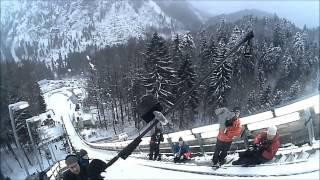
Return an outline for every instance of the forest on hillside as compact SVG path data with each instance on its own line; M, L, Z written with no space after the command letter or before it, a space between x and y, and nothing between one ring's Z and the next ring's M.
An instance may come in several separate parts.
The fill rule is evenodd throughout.
M58 60L47 65L43 62L29 60L16 63L9 59L1 62L1 120L1 127L9 127L8 109L6 105L21 99L36 103L37 109L30 110L38 113L43 111L42 98L36 82L42 79L52 79L55 73L59 79L68 76L81 75L88 79L87 86L88 96L83 103L84 110L94 107L99 110L98 114L99 126L104 127L117 124L122 126L127 122L134 122L136 128L140 129L143 124L137 113L137 107L143 95L152 94L158 98L165 108L169 108L200 79L208 72L215 68L213 75L192 93L169 117L173 124L172 130L181 130L202 125L210 124L215 122L214 109L221 107L231 108L240 107L242 116L268 110L277 106L299 98L299 97L319 91L319 28L309 29L305 27L300 29L290 22L276 16L269 18L258 18L251 16L245 16L240 20L233 22L226 22L223 18L219 24L201 26L193 31L175 35L171 38L156 32L147 33L145 38L131 38L127 43L105 48L90 46L83 52L74 52L64 58L60 56ZM243 46L226 61L221 68L215 69L217 65L241 37L249 30L253 30L255 36L250 46ZM249 47L250 56L244 56ZM8 138L7 134L0 137Z
M64 60L59 58L57 70L61 75L72 69L71 73L75 74L84 73L88 78L88 88L89 95L83 104L87 107L94 106L101 111L99 118L100 124L106 126L111 123L134 121L137 129L142 127L136 109L141 97L146 94L154 94L166 108L170 108L182 94L186 93L196 82L208 72L216 67L226 54L247 31L253 30L255 35L251 46L243 46L226 61L221 68L216 70L210 78L192 93L190 97L170 116L175 129L186 129L192 127L215 122L214 109L221 107L227 107L231 109L236 106L241 108L243 116L249 114L264 111L311 93L318 91L319 85L319 43L318 39L319 29L298 28L288 20L277 17L259 19L252 16L246 16L231 24L222 19L220 23L214 25L202 26L198 30L176 35L170 39L156 32L148 34L146 39L138 38L132 38L126 43L100 50L96 47L91 47L82 53L73 53ZM105 112L111 112L112 119L105 117ZM251 53L249 57L244 55L249 48Z

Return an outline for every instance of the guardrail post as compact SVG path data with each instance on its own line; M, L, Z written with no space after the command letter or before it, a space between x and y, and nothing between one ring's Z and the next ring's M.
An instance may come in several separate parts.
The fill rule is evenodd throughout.
M243 132L242 130L241 137L244 141L244 145L247 150L249 148L248 133L249 129L248 131L247 123L245 126L244 124Z
M196 133L194 134L197 139L199 145L201 150L202 155L205 155L204 147L203 146L203 142L201 136L201 134L200 133Z
M274 118L276 117L275 110L273 109L269 110L271 111Z
M315 113L313 108L312 107L308 107L310 108L304 109L305 115L305 126L307 126L309 138L309 145L312 145L315 140L314 131L314 122L313 122L315 118Z
M171 152L174 152L173 145L173 143L171 137L168 137L167 140L169 142L171 150Z

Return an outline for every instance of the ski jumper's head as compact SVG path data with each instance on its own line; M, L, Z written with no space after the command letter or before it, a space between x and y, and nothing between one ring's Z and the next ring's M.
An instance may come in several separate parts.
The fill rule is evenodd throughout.
M80 174L80 167L78 163L78 157L76 155L72 154L71 155L67 155L65 159L65 162L68 168L71 172L72 173L76 175Z

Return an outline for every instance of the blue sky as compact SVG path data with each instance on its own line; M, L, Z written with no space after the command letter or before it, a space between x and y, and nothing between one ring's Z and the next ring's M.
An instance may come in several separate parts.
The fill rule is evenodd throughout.
M217 0L219 1L213 0L188 0L193 6L200 10L202 10L211 14L215 14L230 13L245 9L257 9L272 13L276 13L280 17L286 18L301 28L305 24L310 28L319 26L319 0L303 0L305 1L298 0L290 0L292 1L286 0L271 0L267 1L263 0L259 1L255 0L249 0L245 1L239 0Z

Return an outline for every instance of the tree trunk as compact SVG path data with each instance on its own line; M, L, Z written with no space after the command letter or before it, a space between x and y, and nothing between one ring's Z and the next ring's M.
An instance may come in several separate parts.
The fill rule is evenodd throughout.
M103 123L106 130L108 129L107 126L107 124L104 110L104 106L102 103L101 108L101 112L103 116L103 122L105 123Z
M181 130L184 126L183 122L184 124L184 105L182 105L180 115L180 116L179 120L180 118L179 123L179 130Z
M112 109L112 113L113 119L112 123L115 136L117 134L116 130L115 125L116 118L114 110L115 109L114 106L113 99L111 103Z
M102 126L102 124L100 116L99 104L97 98L96 99L96 106L98 118L100 126Z
M119 88L118 87L119 93L119 103L120 109L121 121L123 127L124 125L124 119L123 110L122 99L122 95Z

